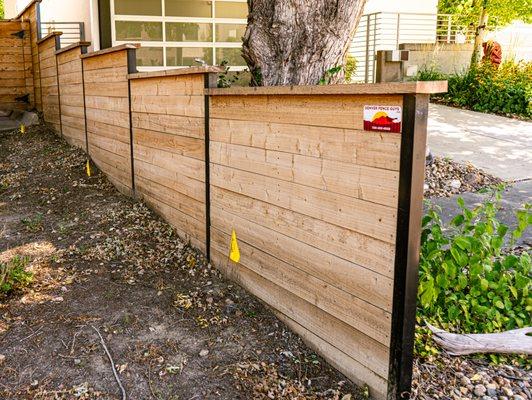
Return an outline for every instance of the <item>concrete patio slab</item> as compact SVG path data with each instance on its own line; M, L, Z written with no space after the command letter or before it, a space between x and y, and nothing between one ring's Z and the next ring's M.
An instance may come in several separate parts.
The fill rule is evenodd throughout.
M429 109L428 138L430 149L436 155L449 157L458 162L469 162L491 174L507 181L518 181L532 178L532 123L499 116L454 108L436 104L431 104Z

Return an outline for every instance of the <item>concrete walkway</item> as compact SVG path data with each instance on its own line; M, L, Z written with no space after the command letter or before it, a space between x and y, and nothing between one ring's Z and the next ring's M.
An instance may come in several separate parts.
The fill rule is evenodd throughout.
M498 214L499 220L512 228L516 227L515 211L523 206L523 203L532 203L532 123L513 119L449 107L431 103L429 111L428 134L429 145L434 155L447 156L458 162L469 162L491 174L507 181L517 181L512 185L503 192L502 208ZM465 193L447 198L436 198L431 201L442 208L442 217L445 222L449 221L460 211L456 201L458 197L462 197L466 205L471 208L487 199L488 194L472 193ZM532 245L532 230L528 229L517 244L528 246Z
M488 114L454 108L435 104L431 104L429 109L428 138L430 149L436 155L447 156L458 162L469 162L495 176L507 181L518 181L532 178L532 123Z

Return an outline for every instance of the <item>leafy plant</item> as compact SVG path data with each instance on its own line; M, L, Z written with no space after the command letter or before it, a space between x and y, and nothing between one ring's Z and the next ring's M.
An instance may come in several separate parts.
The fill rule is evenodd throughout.
M24 218L21 222L25 225L27 230L31 232L36 232L43 229L42 228L42 227L44 216L42 213L37 213L34 217Z
M6 263L0 263L0 294L8 294L14 290L28 285L32 281L33 275L32 273L25 270L29 262L29 257L23 257L16 255L11 260Z
M221 67L225 68L224 72L220 73L218 77L217 88L226 88L230 87L240 79L241 71L237 71L232 74L228 65L228 60L222 60L220 64Z
M355 73L357 65L357 61L355 57L348 55L350 56L347 56L344 68L345 74L345 82L350 83L352 79L354 73Z
M531 256L525 251L521 253L512 250L516 241L532 223L531 205L527 204L516 213L517 227L512 231L495 217L500 207L501 189L493 192L492 197L479 206L469 210L460 197L457 202L461 210L448 225L443 225L438 207L432 206L423 220L418 297L418 322L426 321L452 332L473 333L487 333L503 331L532 325L532 278ZM431 353L433 349L428 346L417 346L418 352ZM423 340L427 332L422 330L418 332L418 341ZM510 250L502 250L506 243Z
M340 66L336 66L329 69L325 72L323 77L319 80L319 85L327 85L331 83L333 77L340 73L344 67Z
M429 66L419 70L417 73L412 79L416 81L426 81L445 80L448 78L442 73L434 66Z
M471 109L475 111L515 115L526 118L532 118L532 71L532 63L505 61L499 68L494 68L489 62L483 63L470 69L465 73L446 76L433 67L426 68L418 72L414 79L419 80L429 80L448 79L448 93L436 96L441 101L448 104Z

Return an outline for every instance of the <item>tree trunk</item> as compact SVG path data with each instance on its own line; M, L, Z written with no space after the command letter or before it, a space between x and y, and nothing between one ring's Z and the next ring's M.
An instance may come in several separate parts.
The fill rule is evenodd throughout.
M471 60L471 68L478 64L481 59L482 51L482 45L484 41L484 37L486 28L488 21L488 15L486 7L488 3L484 0L482 2L481 14L479 20L479 24L476 29L475 34L475 39L473 52Z
M355 29L360 19L366 0L248 0L249 9L247 30L243 39L243 55L252 74L252 84L265 86L317 84L331 68L343 65ZM330 83L336 83L343 80L343 70L330 78Z

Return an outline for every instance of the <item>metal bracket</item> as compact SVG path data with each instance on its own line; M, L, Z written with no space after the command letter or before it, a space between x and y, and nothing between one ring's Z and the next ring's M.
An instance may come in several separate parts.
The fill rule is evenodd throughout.
M25 37L25 32L26 31L22 30L15 33L12 33L11 35L16 37L20 39L24 39Z

